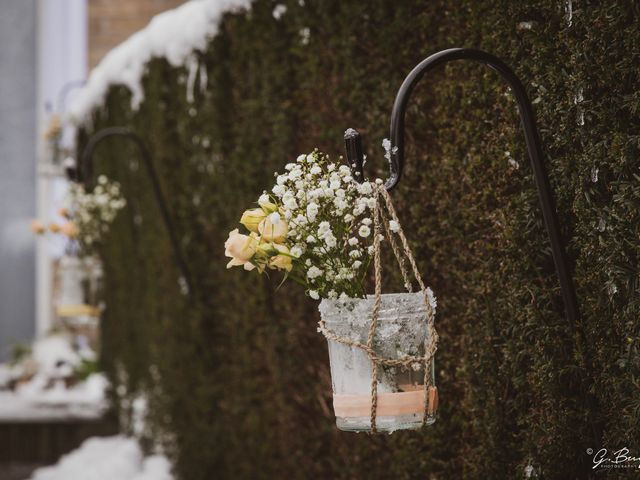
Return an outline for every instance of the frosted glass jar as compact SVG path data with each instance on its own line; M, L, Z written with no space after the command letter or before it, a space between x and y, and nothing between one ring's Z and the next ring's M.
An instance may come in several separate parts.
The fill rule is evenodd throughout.
M100 263L97 259L90 257L82 258L65 254L60 260L57 271L57 286L55 299L56 315L65 323L76 326L96 324L100 310L98 303L99 292L102 276L102 268Z
M333 390L334 409L338 428L347 431L370 431L372 364L366 352L355 346L346 345L329 339L328 343ZM427 310L423 292L383 294L373 349L380 358L399 359L405 356L424 356L425 342L429 339L426 323ZM390 432L403 429L416 429L422 427L425 410L424 375L424 362L408 369L379 365L378 372L376 428L379 432ZM366 344L373 310L374 296L368 296L364 299L323 299L319 306L321 317L327 329L341 337ZM429 403L426 424L434 424L437 405L437 390L432 386L427 394ZM433 360L430 374L433 381Z

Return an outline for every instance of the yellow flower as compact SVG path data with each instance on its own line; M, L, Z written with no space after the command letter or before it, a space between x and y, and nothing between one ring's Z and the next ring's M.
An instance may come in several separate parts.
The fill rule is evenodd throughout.
M269 201L258 201L259 205L266 215L267 214L273 213L278 211L278 206L275 204Z
M73 222L68 221L64 223L59 227L59 231L63 234L71 238L76 237L78 234L78 230L76 226Z
M285 245L268 242L264 242L259 245L256 257L259 257L259 263L260 265L259 270L263 272L265 265L271 269L277 269L291 271L292 267L292 258L289 254L289 248Z
M52 233L56 233L60 232L61 228L59 227L61 226L56 223L51 223L50 222L49 229Z
M60 135L62 131L62 127L60 118L58 114L53 114L50 119L49 125L43 134L44 138L49 141L54 139Z
M254 232L258 232L258 225L266 218L267 214L260 208L256 208L254 209L250 209L245 211L240 219L240 223L246 227L249 231Z
M46 227L44 225L40 220L34 219L31 223L31 230L36 234L42 234L46 231Z
M293 269L292 258L289 254L289 248L284 245L278 244L272 244L279 253L275 256L271 257L269 264L269 268L274 269L285 270L289 272Z
M258 242L258 238L253 233L248 236L239 233L238 229L235 229L229 233L229 237L225 244L225 255L231 258L227 265L227 269L233 266L238 266L242 265L244 269L249 271L254 269L256 267L249 262L253 257L255 255Z
M259 223L258 230L264 241L279 243L284 241L288 232L288 225L286 220L282 219L277 211L269 215Z

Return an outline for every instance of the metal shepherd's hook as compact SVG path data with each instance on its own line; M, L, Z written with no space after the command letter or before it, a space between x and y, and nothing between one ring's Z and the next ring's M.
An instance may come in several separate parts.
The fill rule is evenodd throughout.
M516 99L531 165L534 173L541 207L552 250L553 258L562 293L566 316L575 332L580 315L574 286L561 233L554 200L543 160L542 151L531 104L522 83L511 69L498 58L481 50L462 48L452 48L433 54L418 64L404 80L397 94L392 110L390 132L391 149L390 154L390 175L385 184L386 189L390 190L396 187L401 178L404 165L404 156L405 116L408 100L415 86L423 76L434 69L451 61L460 60L471 60L487 65L499 74L509 85ZM345 131L345 143L347 158L354 171L354 176L358 181L363 181L363 156L360 134L352 128ZM599 445L600 436L599 429L594 426L594 436ZM579 354L583 355L581 341L577 346Z
M173 222L160 186L160 182L148 149L142 139L133 131L125 127L108 127L99 131L90 138L82 154L80 161L80 178L88 187L92 187L93 168L92 157L98 145L107 138L117 136L129 139L136 145L151 183L154 196L171 243L174 256L178 267L190 295L193 293L192 277L179 244Z

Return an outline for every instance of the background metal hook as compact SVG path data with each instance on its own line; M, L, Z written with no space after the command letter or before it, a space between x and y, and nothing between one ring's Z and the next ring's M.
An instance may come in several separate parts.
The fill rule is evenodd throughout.
M192 277L180 247L173 224L160 184L159 179L150 155L149 151L144 142L137 134L127 127L108 127L99 131L90 138L81 156L79 177L89 189L93 187L93 154L100 143L107 138L117 136L126 138L132 141L137 147L150 180L154 196L171 243L176 263L190 295L193 291Z

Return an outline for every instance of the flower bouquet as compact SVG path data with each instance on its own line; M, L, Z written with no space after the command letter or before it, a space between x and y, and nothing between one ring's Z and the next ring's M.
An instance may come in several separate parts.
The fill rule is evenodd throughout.
M417 428L434 422L438 396L433 379L433 360L437 339L433 325L436 303L432 292L423 284L389 197L380 180L357 183L348 166L336 164L317 150L286 165L284 174L276 174L276 183L270 192L263 192L254 208L245 211L239 221L248 232L233 230L225 244L225 255L231 258L226 267L240 266L249 271L281 270L285 280L290 279L302 284L310 298L321 299L319 331L328 339L337 426L342 430L370 432ZM408 293L381 294L380 242L389 241L402 271ZM375 295L367 296L365 288L371 262L374 266ZM420 287L420 292L412 292L406 258Z

